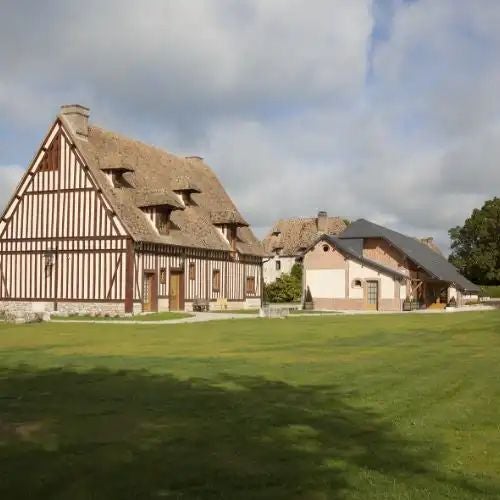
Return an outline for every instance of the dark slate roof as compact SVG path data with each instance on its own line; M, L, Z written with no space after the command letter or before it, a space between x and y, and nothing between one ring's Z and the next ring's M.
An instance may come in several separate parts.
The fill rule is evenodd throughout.
M424 269L431 275L440 280L455 284L460 288L467 291L479 291L479 287L471 282L459 273L455 267L451 264L441 255L430 248L425 244L416 239L409 237L397 232L363 219L359 219L351 224L337 237L344 242L356 241L356 246L359 239L370 238L382 238L388 241L402 252L417 265Z

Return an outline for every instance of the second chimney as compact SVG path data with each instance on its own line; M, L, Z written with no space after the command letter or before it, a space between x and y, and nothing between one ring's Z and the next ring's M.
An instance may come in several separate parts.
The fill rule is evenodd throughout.
M325 233L327 232L327 228L328 216L326 211L320 211L318 212L317 221L317 228L318 232Z
M73 130L79 138L86 140L88 137L88 120L90 113L89 108L76 104L66 105L61 106L60 114L64 116L69 123Z

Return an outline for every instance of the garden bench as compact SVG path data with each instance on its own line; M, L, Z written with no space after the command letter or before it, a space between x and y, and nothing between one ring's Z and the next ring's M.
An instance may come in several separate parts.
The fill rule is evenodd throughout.
M220 310L227 310L228 307L228 303L227 298L218 298L216 302L216 307Z
M199 312L208 311L209 311L209 301L206 299L194 299L193 304L193 311Z

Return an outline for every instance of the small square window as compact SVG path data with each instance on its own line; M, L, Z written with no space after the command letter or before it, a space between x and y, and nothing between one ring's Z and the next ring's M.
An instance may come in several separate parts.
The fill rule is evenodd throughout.
M280 260L276 260L275 265L275 269L278 271L282 270L281 269L281 262Z

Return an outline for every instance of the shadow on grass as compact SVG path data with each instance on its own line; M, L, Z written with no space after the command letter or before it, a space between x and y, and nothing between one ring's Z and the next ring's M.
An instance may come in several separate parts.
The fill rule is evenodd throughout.
M147 372L112 372L101 370L80 373L67 370L32 371L22 368L0 372L0 498L100 499L195 498L254 499L341 498L371 474L388 476L389 480L415 478L429 473L429 465L435 458L427 447L402 439L391 426L371 411L349 406L334 387L297 387L256 377L247 378L223 376L217 381L197 380L182 381L168 375L153 375Z

